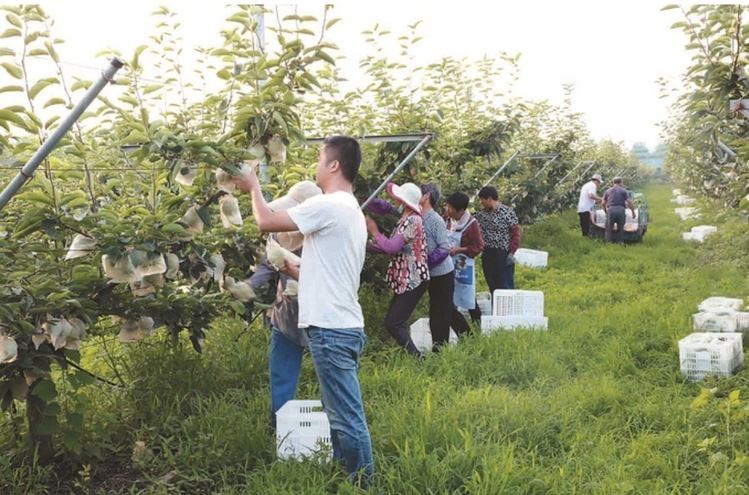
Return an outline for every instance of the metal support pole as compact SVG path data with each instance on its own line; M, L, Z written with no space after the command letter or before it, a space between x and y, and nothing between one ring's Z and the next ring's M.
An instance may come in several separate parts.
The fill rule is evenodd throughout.
M516 151L500 168L496 171L482 187L488 186L504 169L507 165L513 161L517 155L518 155L519 151Z
M559 154L552 156L554 157L549 160L548 160L546 164L533 176L532 181L536 179L559 155ZM517 193L511 198L510 203L513 203L519 194L520 193Z
M585 161L581 161L577 164L559 181L555 187L555 189L559 187L579 166L585 163L590 163L594 164L596 162L593 160L587 160Z
M380 185L375 191L361 206L362 210L385 188L387 184L413 157L424 145L434 137L434 133L423 133L419 134L383 135L362 136L358 138L359 141L372 143L387 142L411 142L420 141L417 145L401 163L396 168ZM307 144L322 144L326 138L310 138L305 140Z
M114 74L125 64L118 57L114 57L107 68L103 71L100 78L91 86L83 97L75 106L70 113L52 133L49 137L23 167L17 175L0 195L0 210L4 207L25 182L33 177L35 171L39 165L55 147L72 126L102 90L106 84L112 82Z
M573 183L573 185L582 177L586 176L585 175L596 163L594 160L581 174L577 176L577 177Z
M424 136L423 138L416 146L403 160L396 168L380 185L361 206L361 209L365 209L370 202L383 190L390 181L415 155L428 141L432 139L433 135L431 133Z

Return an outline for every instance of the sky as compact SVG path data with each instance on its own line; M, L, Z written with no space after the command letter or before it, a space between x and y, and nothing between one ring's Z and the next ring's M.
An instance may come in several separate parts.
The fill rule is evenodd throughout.
M347 59L341 66L347 78L356 79L359 59L367 52L362 31L378 25L399 34L406 34L406 25L422 20L419 31L425 39L414 48L412 55L425 62L437 61L446 56L475 59L506 53L513 55L520 53L519 78L514 91L516 96L563 105L563 84L574 84L572 110L581 113L593 139L611 139L628 147L637 142L645 143L651 150L660 141L658 123L667 118L670 100L659 98L658 78L664 78L677 87L691 57L684 49L687 40L681 32L669 29L680 18L676 11L661 12L662 3L636 0L566 1L535 0L493 1L464 0L460 2L389 0L352 2L347 0L336 4L332 14L343 19L329 33L329 40L337 44ZM106 60L94 55L108 48L117 49L127 58L136 46L148 42L147 36L154 32L151 12L163 4L178 14L183 26L182 36L188 46L217 44L219 31L229 13L224 3L195 2L113 1L68 0L40 2L55 22L54 33L66 42L59 52L68 72L106 66ZM298 2L301 12L321 16L323 3Z

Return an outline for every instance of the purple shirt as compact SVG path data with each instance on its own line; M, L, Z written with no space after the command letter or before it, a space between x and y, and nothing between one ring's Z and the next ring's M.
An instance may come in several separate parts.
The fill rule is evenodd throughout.
M603 197L608 207L623 207L623 208L627 206L627 201L629 198L627 190L621 186L616 185L608 189L605 193Z

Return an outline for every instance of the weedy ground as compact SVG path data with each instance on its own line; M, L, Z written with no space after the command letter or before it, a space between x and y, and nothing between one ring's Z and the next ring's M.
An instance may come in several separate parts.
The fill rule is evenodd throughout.
M376 463L376 478L370 494L654 494L746 493L749 488L749 421L744 397L749 390L746 372L692 384L680 371L678 341L692 332L691 315L708 296L747 297L746 235L735 217L712 215L706 207L699 221L682 222L674 212L670 185L655 185L645 190L652 221L643 242L624 247L580 237L574 210L524 228L522 246L549 252L547 269L517 268L517 288L544 291L548 330L499 331L485 336L477 332L441 353L418 362L399 350L380 325L390 295L365 288L362 297L370 341L359 370ZM91 386L85 445L98 447L101 456L70 453L46 468L19 461L16 450L0 456L0 493L284 494L358 493L335 466L316 460L276 462L275 441L268 424L267 331L261 326L226 320L210 332L203 355L196 356L188 346L175 350L156 338L121 352L117 343L91 342L85 365L108 377L122 376L127 387ZM680 234L698 223L718 225L719 231L704 244L686 243ZM305 358L298 398L318 398L316 380L310 358ZM17 417L5 417L0 444L15 445L12 430L19 427ZM412 319L427 315L422 302ZM134 451L135 442L143 442L144 449ZM486 290L481 275L478 290Z

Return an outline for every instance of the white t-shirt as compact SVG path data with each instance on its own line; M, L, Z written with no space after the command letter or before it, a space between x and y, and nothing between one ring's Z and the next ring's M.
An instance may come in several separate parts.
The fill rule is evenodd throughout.
M594 208L595 202L591 197L590 199L590 194L596 195L597 191L597 187L594 181L591 180L584 185L581 190L578 204L577 211L579 213L591 211Z
M365 218L354 195L339 191L334 193L314 196L297 206L286 211L304 236L299 283L299 327L304 328L312 326L335 329L364 327L364 319L358 299L360 276L365 258L367 235Z

